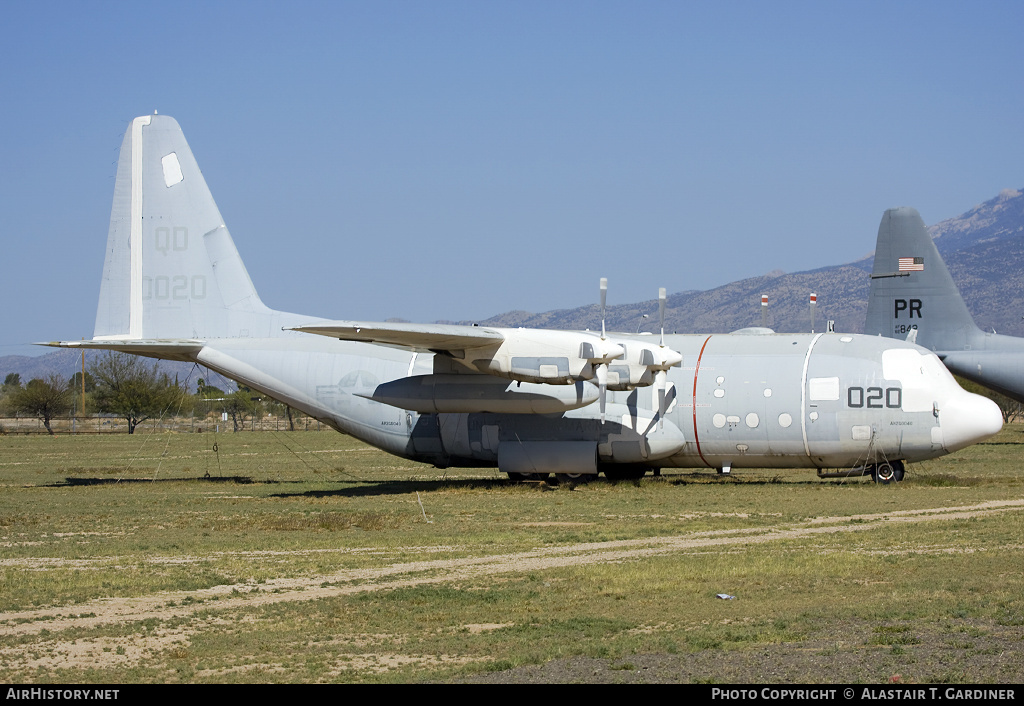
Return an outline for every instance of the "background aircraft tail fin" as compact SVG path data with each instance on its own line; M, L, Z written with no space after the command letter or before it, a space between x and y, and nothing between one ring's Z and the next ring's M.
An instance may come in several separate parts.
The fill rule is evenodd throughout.
M177 121L168 116L156 115L134 118L125 135L119 157L100 296L94 332L94 339L148 339L274 336L275 313L261 302Z
M911 208L897 208L886 210L879 226L868 305L865 333L903 339L914 329L917 344L933 350L961 350L968 346L973 336L980 332L962 299L960 293L917 211Z

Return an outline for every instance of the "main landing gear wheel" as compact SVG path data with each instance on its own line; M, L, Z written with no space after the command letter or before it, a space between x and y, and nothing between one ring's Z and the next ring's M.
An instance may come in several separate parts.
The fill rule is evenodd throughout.
M644 477L650 468L642 465L622 464L623 465L605 466L603 469L604 474L609 480L616 481L638 480Z
M893 482L902 482L905 473L903 461L891 461L893 462L884 461L875 465L871 472L872 478L875 483L886 484Z
M597 473L558 473L554 475L560 485L566 485L572 487L576 485L589 483L597 478Z

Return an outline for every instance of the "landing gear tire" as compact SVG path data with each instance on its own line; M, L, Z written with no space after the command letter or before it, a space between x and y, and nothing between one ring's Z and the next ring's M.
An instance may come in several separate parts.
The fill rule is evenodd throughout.
M596 479L598 474L590 473L557 473L555 476L559 484L571 487L582 484L586 484Z
M891 462L882 462L874 466L871 473L873 481L880 484L888 484L894 482L902 482L905 473L903 462L898 460Z
M624 465L606 466L603 470L606 477L612 481L621 481L638 480L644 477L650 468L640 465Z

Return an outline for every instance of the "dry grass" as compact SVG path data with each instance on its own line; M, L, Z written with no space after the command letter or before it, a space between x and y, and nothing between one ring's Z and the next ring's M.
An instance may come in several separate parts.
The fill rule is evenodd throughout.
M803 645L851 668L826 670L790 657L801 681L886 680L885 669L898 657L903 681L937 679L973 665L983 681L1021 680L1024 671L987 672L982 652L1020 639L1024 627L1021 571L1024 497L1017 463L1024 427L1011 426L992 442L909 469L906 483L881 488L863 480L821 481L810 472L750 471L722 479L709 472L677 472L635 483L600 483L569 489L506 482L491 469L441 470L392 458L338 434L157 434L144 437L0 437L0 679L10 682L280 681L284 682L441 680L537 665L601 659L619 681L656 656L716 654L703 674L677 671L698 682L734 673L726 665L790 645ZM902 651L880 661L865 654L872 650ZM981 636L936 628L950 621Z

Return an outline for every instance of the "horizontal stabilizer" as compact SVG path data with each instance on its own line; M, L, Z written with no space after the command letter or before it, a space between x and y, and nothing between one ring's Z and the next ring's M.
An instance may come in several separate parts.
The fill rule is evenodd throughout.
M115 351L165 359L193 362L195 355L201 351L205 345L203 341L185 339L151 340L127 339L116 339L100 340L94 340L44 342L35 344L52 347L90 349Z

